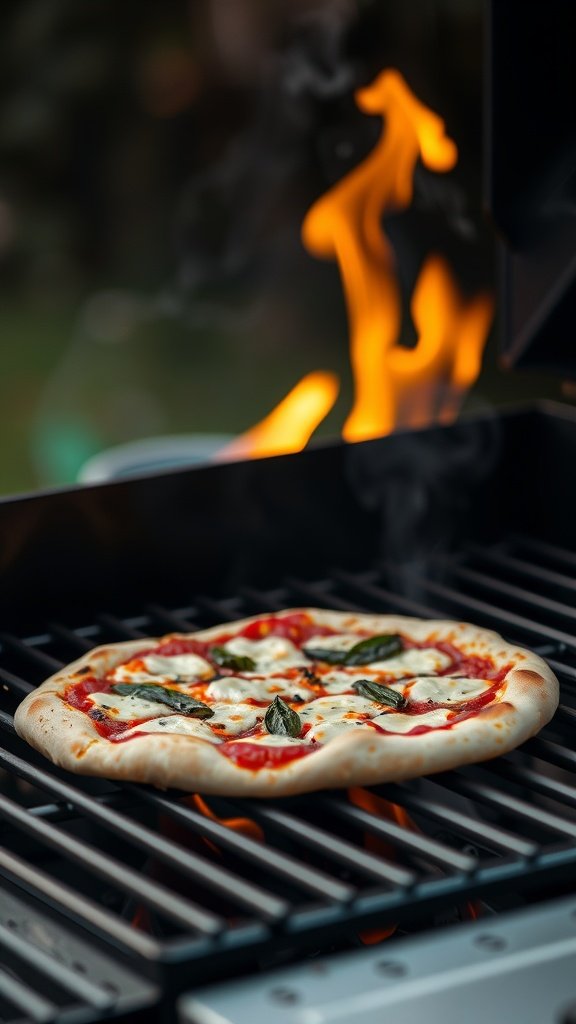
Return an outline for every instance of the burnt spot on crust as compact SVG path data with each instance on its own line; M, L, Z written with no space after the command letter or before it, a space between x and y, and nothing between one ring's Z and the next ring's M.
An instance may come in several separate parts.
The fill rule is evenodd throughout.
M88 674L92 671L91 667L88 665L81 668L80 668L74 672L74 676L84 676L82 675Z
M36 715L45 710L45 700L39 696L32 701L28 707L28 715Z
M513 682L518 685L533 689L531 690L542 688L546 682L543 676L538 672L528 669L515 669L513 677Z

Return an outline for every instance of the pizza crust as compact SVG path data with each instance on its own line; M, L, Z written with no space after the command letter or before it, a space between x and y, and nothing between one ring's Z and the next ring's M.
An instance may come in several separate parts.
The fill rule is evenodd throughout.
M408 779L490 759L517 747L539 731L550 720L558 704L559 690L557 679L543 660L527 650L508 645L497 633L468 624L445 620L423 620L400 616L383 616L301 608L275 613L276 618L302 613L312 616L315 623L343 631L363 630L374 633L403 633L417 641L453 643L466 653L490 656L498 667L513 664L502 684L502 699L446 730L430 731L419 735L381 734L371 729L351 729L313 753L278 767L253 770L238 766L212 743L186 735L154 733L116 744L102 737L85 713L69 706L60 698L70 684L81 680L85 674L106 675L113 667L166 638L137 640L96 648L47 680L35 691L28 695L16 711L15 724L18 734L57 765L80 774L147 783L162 789L173 788L216 795L273 797L330 788L366 785ZM265 615L261 615L187 635L202 641L237 632ZM186 634L170 634L175 638L187 638Z

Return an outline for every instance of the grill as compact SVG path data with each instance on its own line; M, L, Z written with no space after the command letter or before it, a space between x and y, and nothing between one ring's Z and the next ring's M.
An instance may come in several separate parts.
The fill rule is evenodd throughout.
M576 866L576 758L572 742L576 705L576 552L569 547L570 511L560 500L567 482L561 468L576 442L576 421L567 413L546 408L355 446L336 445L284 459L174 473L109 486L7 502L0 508L3 529L31 521L35 529L20 532L13 559L6 559L2 649L0 739L2 845L0 849L0 1020L94 1021L135 1012L174 1021L176 996L205 983L359 946L362 930L397 925L406 935L458 919L472 900L485 915L568 893ZM38 756L14 735L12 713L19 700L52 672L98 643L205 627L231 619L303 604L332 608L466 618L531 647L547 659L562 682L561 706L551 725L518 751L497 760L413 782L375 787L373 792L408 812L415 827L362 809L338 791L274 802L208 799L214 820L201 814L179 794L68 776ZM191 515L188 545L171 573L177 595L188 564L199 564L188 603L152 603L170 588L165 564L160 581L157 554L170 534L169 550L182 544L183 510L201 509L195 520L208 517L202 503L209 492L215 564L238 536L250 537L274 506L277 513L252 562L242 551L209 590L203 540ZM420 539L411 560L387 541L387 488L402 487ZM442 484L427 491L428 551L422 548L422 474L409 486L400 468L430 461L432 452L443 471ZM217 821L241 815L256 820L266 835L263 844ZM531 504L527 468L545 449L555 453L542 464L542 484ZM38 575L60 560L52 595L38 594ZM127 535L131 540L122 562L132 573L117 575L113 555ZM277 545L279 569L271 587L266 554ZM464 469L470 452L482 452L472 474ZM455 538L449 549L438 547L439 535ZM307 537L294 556L292 537ZM310 507L305 535L300 519ZM75 601L80 581L87 594ZM67 537L61 527L76 523Z

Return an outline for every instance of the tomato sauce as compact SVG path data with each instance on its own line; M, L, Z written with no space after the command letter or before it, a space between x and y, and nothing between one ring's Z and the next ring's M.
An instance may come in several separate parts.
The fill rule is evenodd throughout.
M109 684L92 677L85 677L81 682L72 684L65 692L62 699L72 707L87 714L98 733L105 739L114 739L143 720L140 719L118 721L107 717L95 705L93 701L89 699L91 694L97 692L104 692L109 689Z
M263 768L276 768L308 755L314 751L314 746L304 746L288 745L284 747L269 747L265 745L246 743L240 740L222 744L218 749L220 753L230 758L239 767L255 770Z

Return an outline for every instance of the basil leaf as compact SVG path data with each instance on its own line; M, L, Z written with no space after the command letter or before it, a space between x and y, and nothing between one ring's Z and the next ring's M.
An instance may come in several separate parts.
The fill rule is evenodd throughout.
M401 636L393 634L366 638L360 641L347 651L316 648L303 648L303 653L309 658L316 661L322 661L331 665L356 666L387 659L403 651L403 645Z
M247 656L235 655L221 646L216 646L211 649L210 654L211 659L220 666L237 671L253 671L257 668L254 660Z
M402 638L398 635L391 634L366 638L355 645L347 652L344 664L348 666L362 665L386 659L394 656L403 650Z
M398 692L388 687L367 679L363 679L352 683L352 688L360 695L377 702L394 708L397 710L401 710L407 706L407 700Z
M205 719L213 716L214 712L208 705L180 691L165 688L155 684L116 684L111 687L111 691L116 694L139 698L166 705L179 712L194 718Z
M270 734L279 735L287 735L294 738L300 737L302 726L300 716L294 711L277 695L267 709L264 720L265 727Z
M338 650L314 648L303 647L302 650L306 657L314 661L321 661L331 665L335 665L344 664L348 652Z

